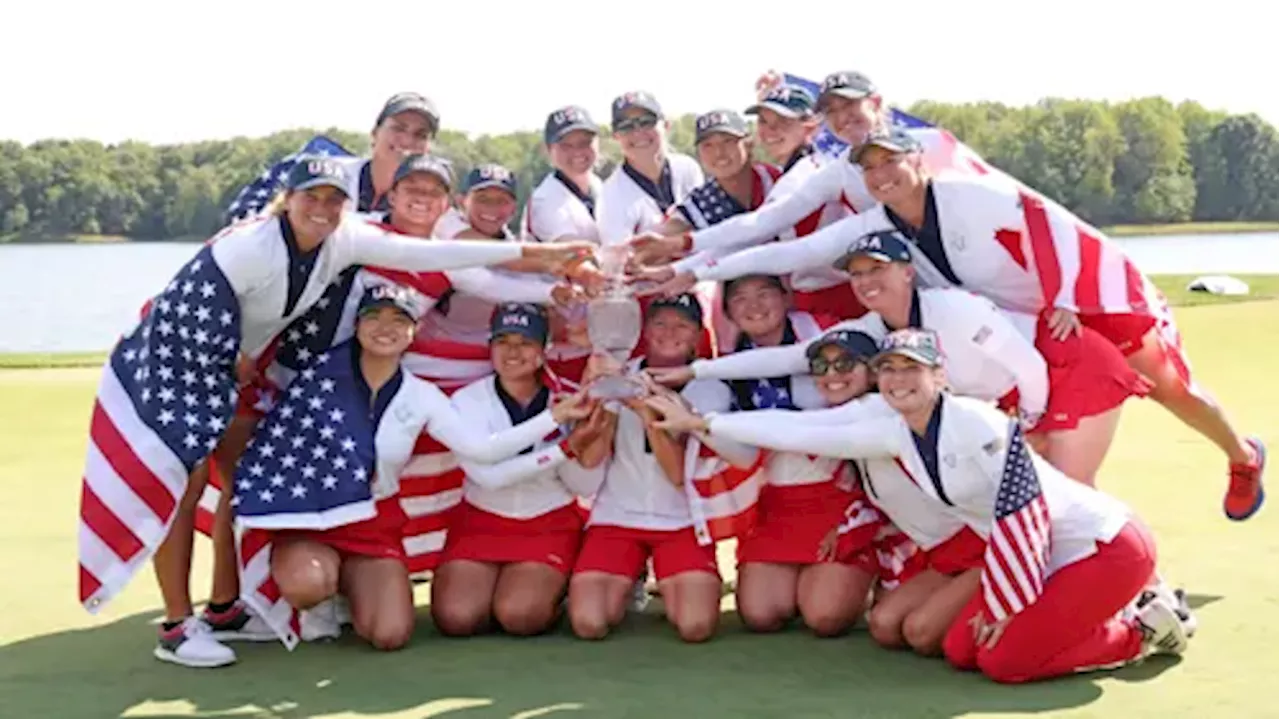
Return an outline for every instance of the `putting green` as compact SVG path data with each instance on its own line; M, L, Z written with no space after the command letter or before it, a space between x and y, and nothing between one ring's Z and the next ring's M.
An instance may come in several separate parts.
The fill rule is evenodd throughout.
M85 434L98 369L0 370L0 545L0 598L0 717L541 717L931 717L1044 715L1079 717L1263 717L1277 714L1277 498L1247 524L1228 523L1220 511L1226 464L1215 449L1148 401L1129 403L1119 437L1103 470L1100 485L1135 506L1157 533L1163 572L1189 591L1201 628L1181 660L1159 659L1116 672L1074 677L1029 686L1005 687L951 671L941 662L876 649L862 630L839 640L815 640L798 630L771 636L748 635L728 613L718 638L702 646L683 646L655 616L636 616L616 636L600 644L577 641L565 631L534 639L494 637L450 641L436 635L422 606L420 628L408 650L380 655L347 638L334 645L303 646L291 655L278 645L238 645L241 662L224 670L202 671L161 664L150 656L160 600L150 576L143 574L98 617L87 616L76 603L75 531ZM1238 425L1280 452L1277 440L1277 302L1265 301L1181 309L1178 314L1197 377L1219 397ZM196 598L207 592L208 544L201 542L193 582ZM1274 458L1266 479L1273 493L1279 491Z

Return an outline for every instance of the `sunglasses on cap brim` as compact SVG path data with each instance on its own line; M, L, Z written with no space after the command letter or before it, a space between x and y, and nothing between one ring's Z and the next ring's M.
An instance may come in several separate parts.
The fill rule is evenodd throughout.
M644 129L649 129L655 127L659 121L657 117L649 115L628 118L620 121L614 125L614 131L618 133L624 133Z
M841 355L831 360L821 356L816 356L809 361L810 375L821 376L832 370L839 374L845 374L853 371L858 365L867 364L867 357L855 357L847 353L842 353Z

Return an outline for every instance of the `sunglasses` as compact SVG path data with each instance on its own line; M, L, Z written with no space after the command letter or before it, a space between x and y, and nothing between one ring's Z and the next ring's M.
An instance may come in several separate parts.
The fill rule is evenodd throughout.
M866 360L848 355L842 355L833 360L829 360L821 356L811 359L809 365L811 375L822 376L833 370L840 375L852 372L860 364L864 364Z
M643 129L649 129L655 127L658 123L658 118L649 115L629 118L617 122L614 126L615 133L625 133Z

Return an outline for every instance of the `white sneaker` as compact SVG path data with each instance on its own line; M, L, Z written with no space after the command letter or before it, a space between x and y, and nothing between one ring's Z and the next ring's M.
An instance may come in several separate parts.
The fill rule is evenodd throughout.
M1140 610L1155 597L1159 597L1174 610L1185 629L1188 638L1193 637L1198 627L1198 621L1187 602L1185 591L1180 588L1174 589L1162 580L1158 585L1143 590L1137 599L1136 610Z
M299 613L300 636L303 641L313 641L339 638L342 633L342 626L338 619L338 612L333 597L315 606L308 610L304 610Z
M1187 649L1188 643L1186 629L1173 607L1157 595L1138 611L1137 624L1143 633L1144 656L1161 654L1180 655Z
M220 641L249 641L262 642L275 641L279 638L269 625L243 602L237 601L233 607L225 612L215 613L206 608L200 617L209 628L211 637Z
M236 656L233 650L212 637L208 625L198 618L193 616L187 618L179 625L170 630L160 632L159 641L153 652L154 656L160 660L195 668L210 668L228 665L236 662Z
M338 594L331 598L334 608L334 617L337 624L341 627L350 626L353 622L349 600L344 595Z

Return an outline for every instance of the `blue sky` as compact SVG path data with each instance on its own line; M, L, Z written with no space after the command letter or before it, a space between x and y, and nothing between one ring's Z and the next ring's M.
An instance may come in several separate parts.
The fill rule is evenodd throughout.
M613 96L629 89L649 89L673 113L698 112L719 106L745 108L756 76L770 66L818 78L837 69L859 69L874 77L892 102L991 100L1023 105L1045 96L1119 100L1148 94L1195 101L1232 112L1255 112L1280 125L1275 28L1258 14L1259 4L1225 0L1173 10L1171 4L1084 0L1061 4L991 0L904 3L762 1L750 12L746 4L656 0L600 4L575 0L554 2L359 2L333 6L336 18L314 3L227 0L200 3L120 2L91 4L44 0L5 7L6 38L0 49L4 77L0 138L27 142L46 137L87 137L113 143L125 139L169 142L263 134L297 125L366 130L387 96L401 90L420 90L437 101L447 127L475 134L540 128L547 112L566 103L581 103L601 122Z

